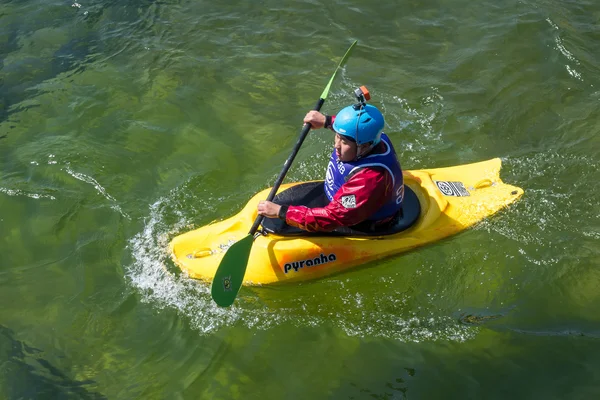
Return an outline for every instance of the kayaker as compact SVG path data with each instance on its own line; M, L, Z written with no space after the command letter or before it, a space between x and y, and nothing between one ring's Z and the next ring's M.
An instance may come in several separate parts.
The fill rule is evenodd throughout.
M311 208L299 205L281 205L268 201L259 201L258 213L267 217L284 219L287 224L308 231L331 231L340 227L349 227L363 231L375 231L387 228L394 223L401 211L404 187L401 167L390 139L382 132L384 125L384 117L374 105L360 103L343 108L336 116L328 116L316 111L309 111L303 120L314 129L328 128L335 132L334 147L327 170L325 182L325 193L330 202L325 207Z

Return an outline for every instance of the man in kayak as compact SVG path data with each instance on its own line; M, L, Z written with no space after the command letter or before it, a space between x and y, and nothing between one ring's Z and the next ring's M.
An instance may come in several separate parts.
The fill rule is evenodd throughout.
M311 208L299 205L279 205L269 201L259 201L258 213L266 217L283 219L289 225L308 231L331 231L340 227L349 227L358 230L371 232L387 228L395 222L401 211L404 187L401 167L389 138L382 132L384 125L384 117L376 107L363 102L343 109L335 116L327 116L317 111L311 111L304 117L304 123L310 124L312 129L329 128L335 132L334 147L328 167L325 182L325 193L330 202L325 207Z

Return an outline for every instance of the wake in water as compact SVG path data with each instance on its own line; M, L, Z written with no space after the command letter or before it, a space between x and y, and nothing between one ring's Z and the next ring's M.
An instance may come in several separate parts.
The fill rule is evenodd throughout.
M130 240L129 245L133 258L133 264L128 268L127 275L134 287L140 290L143 301L154 304L160 308L168 307L178 310L181 314L190 318L192 326L204 333L208 333L224 325L232 324L237 319L236 312L223 312L211 304L210 289L207 284L190 279L184 274L178 274L172 271L168 247L169 239L176 233L191 227L188 221L181 212L174 211L180 219L169 228L163 220L165 214L173 211L169 206L170 200L162 198L150 206L150 216L143 231L139 233Z

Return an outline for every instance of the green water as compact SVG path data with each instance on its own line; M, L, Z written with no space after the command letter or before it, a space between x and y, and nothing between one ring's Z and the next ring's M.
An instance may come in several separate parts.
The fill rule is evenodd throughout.
M458 0L386 2L326 1L83 1L1 0L0 11L0 399L405 399L534 399L591 399L600 396L600 187L600 3L593 1L470 1ZM165 247L173 236L236 213L255 192L271 185L296 141L304 114L313 106L343 53L354 39L359 41L345 69L338 76L323 110L332 114L352 101L352 89L365 83L386 117L386 131L395 143L404 169L440 167L502 157L502 179L526 190L521 201L467 232L402 256L312 283L265 288L243 288L233 308L219 310L210 299L209 286L183 277L171 261ZM290 181L322 178L333 138L323 130L308 137L286 179Z

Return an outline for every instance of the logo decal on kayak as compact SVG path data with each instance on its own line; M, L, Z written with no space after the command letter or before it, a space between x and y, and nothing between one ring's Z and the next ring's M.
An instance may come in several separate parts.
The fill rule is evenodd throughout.
M470 196L469 192L466 189L462 182L440 181L434 181L440 191L446 196L463 197Z
M296 273L300 269L306 267L310 267L336 261L337 257L334 253L327 255L322 253L319 257L297 261L290 263L286 263L284 266L284 271L286 274L293 269Z
M352 208L356 208L356 199L355 195L346 195L348 196L343 196L341 197L341 201L343 206L348 209Z
M222 282L224 291L230 291L232 290L231 283L231 275L225 277L223 277Z

